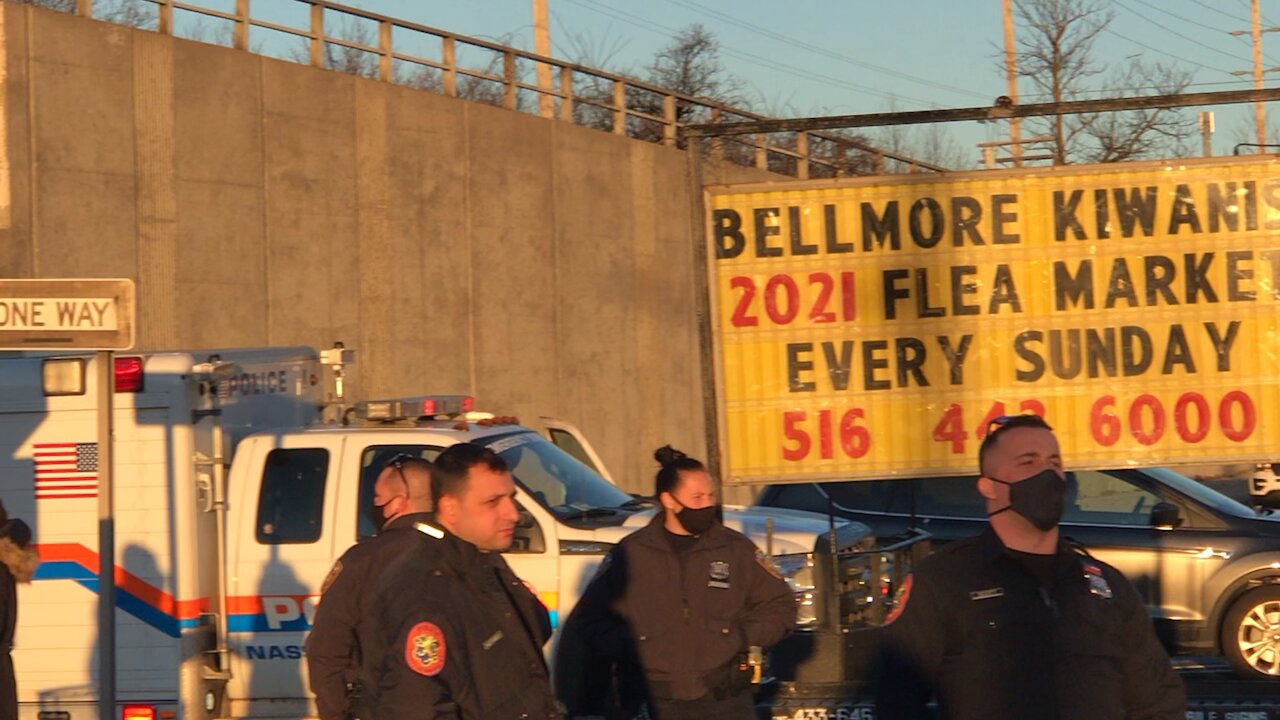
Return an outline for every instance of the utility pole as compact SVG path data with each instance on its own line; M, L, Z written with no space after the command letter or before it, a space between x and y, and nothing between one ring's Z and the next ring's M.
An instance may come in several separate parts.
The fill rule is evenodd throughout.
M1263 88L1263 76L1261 38L1260 0L1251 0L1251 30L1253 50L1253 65L1254 89L1258 90ZM1257 132L1258 154L1265 153L1266 135L1265 112L1263 103L1259 102L1255 104L1255 119Z
M533 14L535 34L535 53L544 57L550 57L551 51L548 22L548 0L533 0ZM552 118L554 114L554 97L549 93L553 90L551 79L551 67L544 63L536 63L536 70L537 82L540 90L539 95L539 105L540 115L545 118Z
M1263 88L1263 79L1264 73L1280 70L1280 68L1263 68L1262 39L1263 33L1280 31L1280 27L1261 28L1260 0L1251 0L1251 27L1249 31L1236 30L1229 33L1234 36L1240 36L1248 33L1252 36L1254 89L1259 90ZM1266 152L1267 136L1267 130L1264 103L1256 102L1255 109L1256 140L1259 155ZM1233 75L1247 75L1250 71L1234 70Z
M1012 0L1003 0L1003 15L1005 54L1008 90L1007 95L1011 100L1015 106L1018 100L1015 34L1012 11ZM1021 167L1022 159L1020 136L1020 118L1015 118L1010 119L1010 143L1014 166Z

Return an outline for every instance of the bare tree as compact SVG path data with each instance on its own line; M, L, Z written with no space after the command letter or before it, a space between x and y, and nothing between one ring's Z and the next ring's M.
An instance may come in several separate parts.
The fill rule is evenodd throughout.
M1083 115L1079 117L1079 153L1084 162L1097 163L1119 162L1159 156L1176 157L1188 155L1190 148L1188 142L1196 133L1195 121L1179 111L1166 109L1141 110ZM1153 89L1159 94L1178 94L1183 92L1192 79L1192 73L1169 65L1144 63L1136 59L1132 64L1120 70L1104 89L1104 96L1117 97L1133 94L1133 88Z
M93 8L93 17L110 22L145 29L155 29L157 22L155 6L144 0L95 0ZM28 4L33 6L60 12L75 13L77 9L77 0L4 0L20 4Z
M1093 54L1094 43L1115 17L1105 0L1016 0L1015 11L1023 31L1018 40L1018 74L1054 103L1083 98L1104 70ZM1085 116L1055 116L1026 123L1037 132L1053 137L1049 147L1056 165L1071 162L1111 162L1185 152L1185 141L1195 130L1176 108ZM1160 93L1179 92L1189 83L1190 74L1169 66L1145 64L1138 60L1120 68L1100 89L1107 96L1132 95L1144 90Z

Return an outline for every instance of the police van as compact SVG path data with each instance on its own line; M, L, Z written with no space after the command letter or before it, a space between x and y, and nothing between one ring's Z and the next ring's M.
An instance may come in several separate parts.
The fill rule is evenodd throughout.
M621 538L646 524L657 508L652 502L627 494L607 480L590 444L568 424L546 421L543 434L509 419L476 412L467 396L432 396L346 403L343 371L350 349L280 348L119 356L114 359L115 653L118 719L314 717L302 650L323 582L337 556L374 530L366 518L376 476L387 460L404 451L429 459L456 442L485 443L508 461L516 477L521 519L508 560L517 574L530 583L557 623L573 606L604 554ZM11 514L32 524L42 563L32 584L19 590L19 624L14 653L22 719L97 718L98 655L97 642L99 451L96 418L95 355L0 355L0 494ZM811 630L821 625L826 605L841 613L880 612L890 589L879 556L853 552L869 541L866 526L796 511L726 508L725 523L749 535L770 554L796 592L800 622ZM823 556L851 552L827 586Z

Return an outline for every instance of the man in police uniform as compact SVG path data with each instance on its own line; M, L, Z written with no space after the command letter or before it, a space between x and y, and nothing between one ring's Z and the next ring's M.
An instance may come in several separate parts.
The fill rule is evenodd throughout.
M505 720L519 718L559 718L561 714L551 689L542 649L551 632L547 610L513 573L500 554L511 545L518 516L513 478L502 458L488 448L463 442L447 449L433 462L431 483L437 524L417 526L417 543L385 571L375 592L373 612L378 619L379 649L366 657L366 676L377 678L373 717L379 720L454 718L461 720Z
M1057 439L1042 418L1026 415L996 419L980 449L978 490L985 499L990 528L977 538L951 543L920 563L907 581L886 633L885 662L877 699L877 719L933 717L925 705L935 698L941 718L1161 719L1185 718L1185 692L1156 636L1138 594L1120 573L1058 536L1067 488Z
M334 565L321 590L322 600L317 607L311 632L306 641L306 656L311 686L321 720L346 720L370 717L361 707L359 673L371 618L365 612L375 580L392 559L405 552L416 539L415 523L430 521L430 463L420 458L401 454L388 462L376 479L370 518L379 530L376 535L348 549Z

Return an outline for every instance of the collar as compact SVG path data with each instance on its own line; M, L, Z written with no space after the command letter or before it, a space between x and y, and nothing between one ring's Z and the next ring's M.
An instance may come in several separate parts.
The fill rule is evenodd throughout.
M660 509L645 527L635 533L636 541L649 546L669 551L671 546L665 535L665 509ZM724 546L728 544L727 530L721 523L716 522L704 533L698 536L691 549L698 550Z
M434 524L434 514L429 512L419 512L417 513L411 513L399 516L385 525L380 532L385 532L386 530L412 527L418 523L423 523Z
M992 528L989 526L977 539L978 551L983 560L989 563L994 563L1002 560L1016 562L1010 550ZM1067 559L1074 558L1076 554L1071 543L1065 539L1060 531L1055 553L1051 556L1055 558L1055 567L1060 573Z

